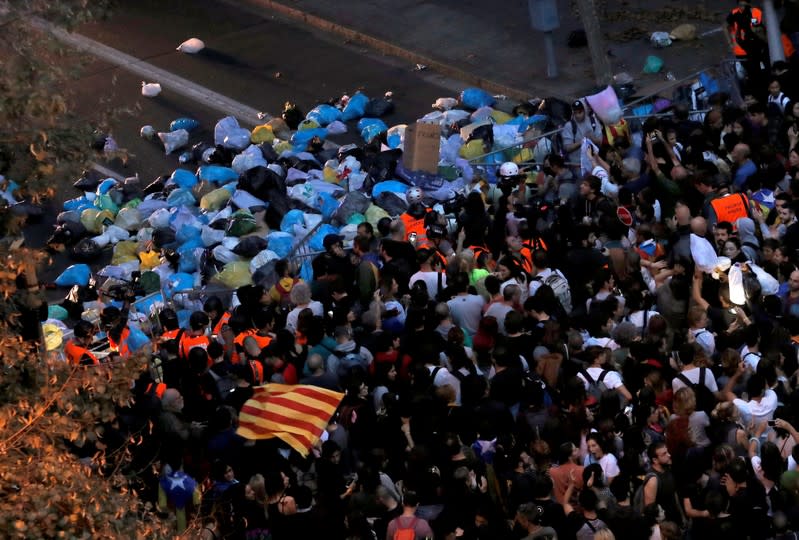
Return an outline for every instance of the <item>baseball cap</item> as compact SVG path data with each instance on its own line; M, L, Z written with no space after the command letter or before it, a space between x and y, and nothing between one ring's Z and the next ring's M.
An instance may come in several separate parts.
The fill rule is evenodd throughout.
M343 242L343 237L339 235L333 234L329 234L324 237L323 242L324 249L327 250L336 244Z
M575 109L583 109L585 108L584 104L580 99L576 100L572 103L572 108Z
M437 224L431 224L427 229L427 236L430 238L440 238L446 236L446 229L442 225L435 223Z

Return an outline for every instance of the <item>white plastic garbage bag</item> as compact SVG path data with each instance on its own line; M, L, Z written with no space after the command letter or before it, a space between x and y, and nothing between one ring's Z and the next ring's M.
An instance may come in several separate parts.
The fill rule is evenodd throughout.
M179 45L176 49L177 51L189 54L195 54L199 52L205 48L205 43L198 38L190 38Z
M269 262L280 258L277 253L268 249L264 249L255 256L250 262L249 268L251 273L255 273L258 269L265 265Z
M731 260L727 257L723 256L719 256L716 261L715 267L711 273L712 279L720 279L721 274L726 273L730 268L732 264Z
M217 261L221 263L226 264L230 262L243 260L230 249L221 244L213 248L213 253L214 257Z
M260 166L266 167L267 163L260 149L254 145L250 145L239 154L234 157L232 163L231 168L240 175L253 168Z
M736 305L744 305L746 302L746 297L743 282L742 270L740 264L737 263L731 267L728 276L728 282L730 294L730 301Z
M144 81L142 81L142 85L141 92L144 97L150 97L150 98L158 96L162 90L160 83L147 83Z
M187 145L189 141L189 133L184 129L180 129L172 132L159 132L158 136L164 145L166 155L170 154L179 149Z
M621 120L622 112L618 98L613 87L609 85L601 92L585 97L587 101L597 116L605 125L612 125L617 123Z
M650 39L651 44L657 48L662 48L669 47L672 43L671 39L668 32L657 31L651 34Z
M247 209L260 206L267 206L267 203L248 192L243 190L236 190L230 200L239 208Z
M339 120L337 120L330 123L326 128L328 134L333 135L338 135L347 133L347 127L344 123Z
M204 246L209 247L216 245L222 242L225 237L225 230L220 230L214 229L206 225L202 227L201 236L202 241Z
M756 277L761 287L762 294L765 296L773 295L777 294L779 287L779 283L777 279L757 265L751 262L747 262L747 264Z
M717 262L717 256L715 250L708 240L693 233L690 236L690 249L692 257L695 263L703 272L710 273L715 269Z
M454 98L450 97L441 97L443 98L438 98L432 106L433 108L438 109L442 111L450 110L457 106L458 100Z
M155 138L157 133L156 129L151 125L144 125L140 130L140 136L145 139L151 140Z
M116 225L109 225L106 229L104 233L109 238L111 243L115 244L121 241L128 240L130 237L130 233L126 230Z
M214 128L214 145L222 145L226 137L232 132L240 127L236 117L229 116L219 120Z
M165 228L169 226L169 221L171 216L171 212L167 208L162 208L153 212L147 220L151 227L155 229Z

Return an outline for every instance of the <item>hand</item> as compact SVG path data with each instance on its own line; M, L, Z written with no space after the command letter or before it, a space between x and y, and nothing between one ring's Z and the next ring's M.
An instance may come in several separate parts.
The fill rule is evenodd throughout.
M411 433L411 431L410 418L407 418L403 417L402 419L402 423L401 430L403 433L407 435Z
M664 259L659 261L655 262L650 265L650 269L654 269L658 271L659 271L667 267L667 263Z
M656 130L655 129L654 134L659 141L664 141L664 139L661 131L660 130Z
M586 486L590 488L593 486L594 482L594 473L591 473L591 474L586 484Z

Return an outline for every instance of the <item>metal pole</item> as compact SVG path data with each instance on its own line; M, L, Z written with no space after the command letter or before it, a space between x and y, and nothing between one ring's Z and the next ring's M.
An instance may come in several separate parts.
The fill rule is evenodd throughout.
M558 69L555 54L553 35L553 31L544 32L544 41L545 55L547 62L547 78L553 79L558 77Z
M766 28L769 52L769 56L771 64L777 61L785 61L784 50L781 41L781 34L779 26L779 19L774 4L773 0L763 0L763 7L764 23Z
M585 31L594 71L595 81L598 86L606 86L611 82L612 74L611 67L600 29L595 7L594 0L577 0L580 17Z

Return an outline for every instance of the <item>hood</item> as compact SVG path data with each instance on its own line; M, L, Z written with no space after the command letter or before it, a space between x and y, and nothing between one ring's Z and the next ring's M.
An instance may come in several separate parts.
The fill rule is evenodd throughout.
M759 246L759 243L755 235L755 225L753 220L749 218L739 218L736 222L738 232L738 236L742 244L747 243L751 243Z
M352 353L356 351L357 346L356 342L351 340L345 343L336 345L335 350L337 352L348 353Z

